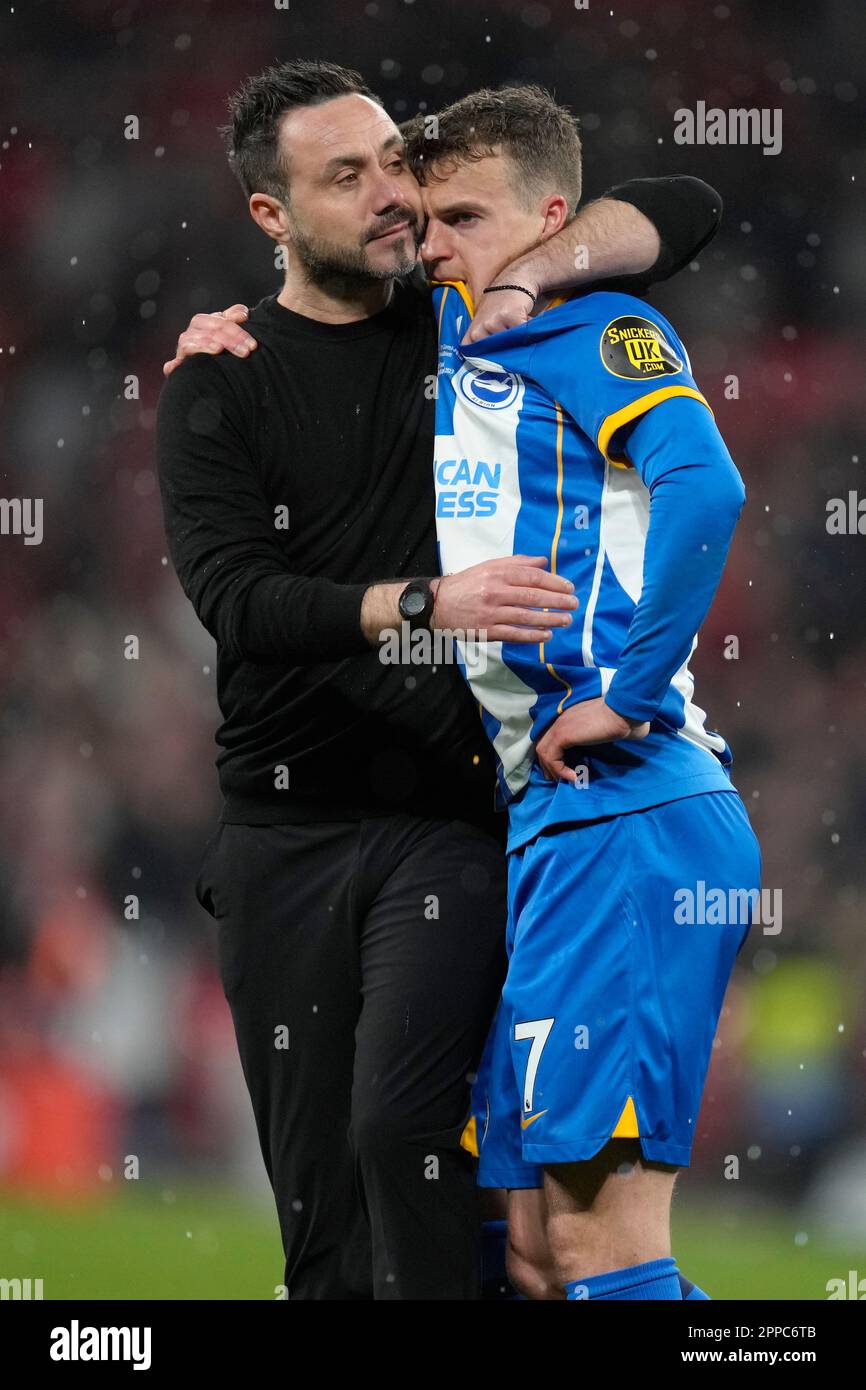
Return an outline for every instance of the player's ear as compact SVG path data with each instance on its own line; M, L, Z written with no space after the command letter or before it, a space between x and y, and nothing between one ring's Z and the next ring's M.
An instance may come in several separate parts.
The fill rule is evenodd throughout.
M548 196L542 200L541 209L543 223L540 241L545 241L561 230L568 220L568 203L562 195L555 194Z
M248 204L251 217L264 232L275 241L281 242L285 241L289 227L288 213L283 203L272 196L255 192L250 198Z

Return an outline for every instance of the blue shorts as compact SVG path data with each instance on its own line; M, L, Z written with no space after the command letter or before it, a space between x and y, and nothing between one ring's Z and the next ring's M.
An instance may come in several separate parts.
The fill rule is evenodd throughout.
M508 974L473 1094L479 1150L478 1182L484 1187L536 1187L542 1185L542 1165L588 1160L612 1138L637 1138L645 1159L687 1167L717 1023L734 960L748 933L760 889L761 852L741 798L734 790L700 794L616 817L565 826L538 836L509 857Z

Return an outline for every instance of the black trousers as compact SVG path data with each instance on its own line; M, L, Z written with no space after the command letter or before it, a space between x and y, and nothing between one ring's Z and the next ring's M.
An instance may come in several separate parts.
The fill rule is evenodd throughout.
M266 1166L276 1200L285 1254L285 1282L291 1299L473 1299L479 1297L479 1219L472 1158L459 1143L468 1112L470 1078L477 1066L505 972L505 859L501 845L481 830L460 821L424 820L402 815L358 822L255 826L220 824L204 855L196 896L217 922L219 964Z

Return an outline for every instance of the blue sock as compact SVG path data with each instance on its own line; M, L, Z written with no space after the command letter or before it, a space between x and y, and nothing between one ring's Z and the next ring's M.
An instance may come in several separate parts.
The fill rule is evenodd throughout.
M507 1221L503 1219L482 1222L482 1300L513 1301L516 1297L516 1291L508 1281L506 1267Z
M683 1301L705 1300L710 1301L710 1296L697 1286L680 1274L679 1277L680 1288Z
M674 1258L668 1257L570 1282L564 1285L568 1301L584 1300L682 1300L678 1271Z

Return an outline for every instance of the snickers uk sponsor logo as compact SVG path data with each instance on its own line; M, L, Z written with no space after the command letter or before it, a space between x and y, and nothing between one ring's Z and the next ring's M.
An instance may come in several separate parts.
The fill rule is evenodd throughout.
M603 331L600 343L601 359L606 369L615 376L633 380L645 380L668 374L677 374L683 370L683 363L667 341L663 332L655 323L638 316L623 316L611 322Z

